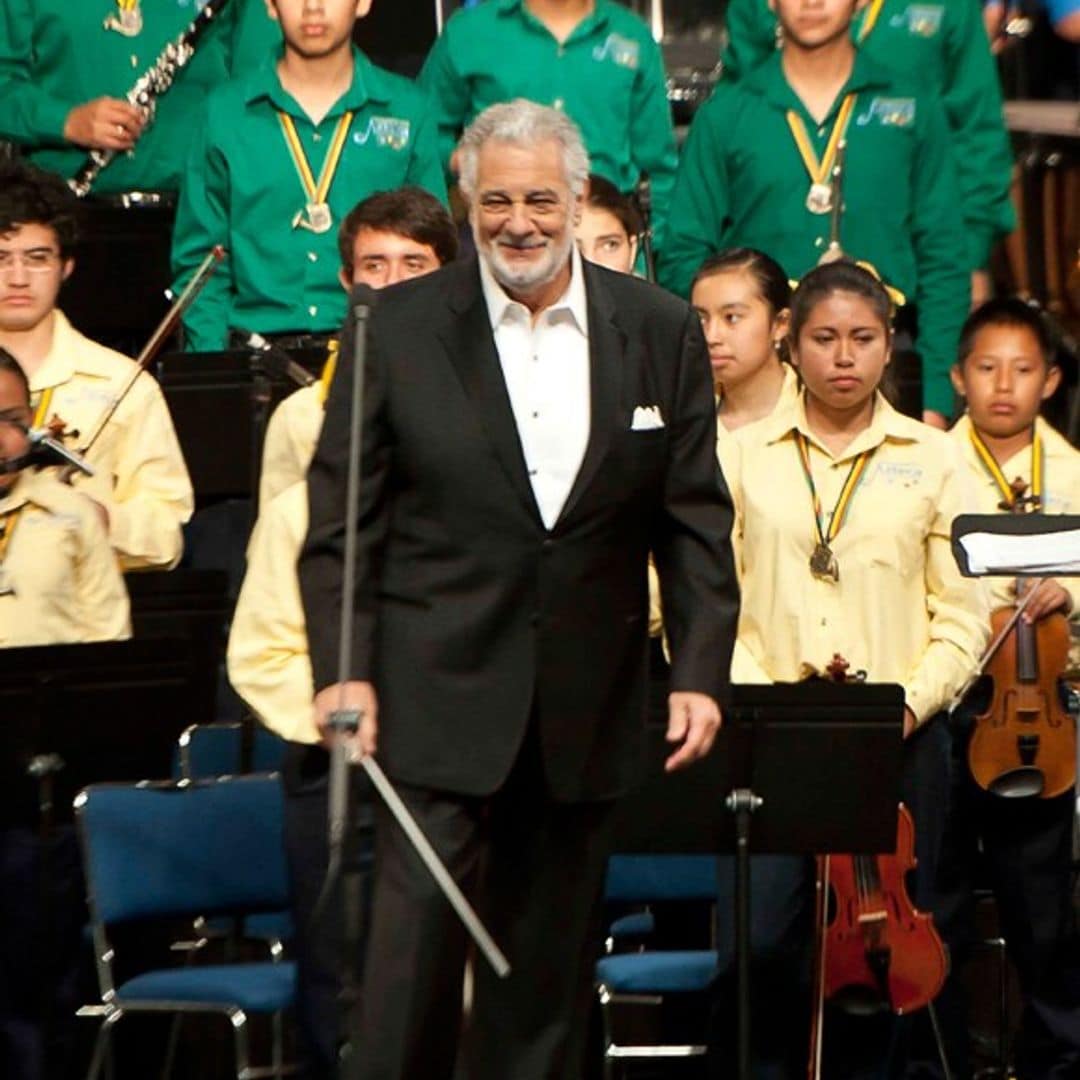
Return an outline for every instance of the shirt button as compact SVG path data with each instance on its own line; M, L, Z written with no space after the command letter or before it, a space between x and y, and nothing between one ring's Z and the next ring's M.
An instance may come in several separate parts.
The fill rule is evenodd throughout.
M131 65L133 69L137 68L139 65L139 60L138 55L132 54L130 58Z
M554 541L550 539L545 539L542 544L543 552L545 556L549 556L552 554L554 546Z
M318 261L318 256L316 252L308 252L308 257L310 262L314 263Z
M529 471L529 475L530 477L534 477L538 474L538 470L536 469L530 469Z
M308 309L310 316L315 317L318 312L318 307L315 305L311 305Z
M819 127L818 130L818 135L819 137L823 137L825 133L825 131L824 127Z
M539 416L539 413L535 410L532 414L532 418L536 420Z
M558 97L553 103L553 107L557 110L562 110L564 107L564 99Z
M824 242L824 237L816 237L815 240L815 247L819 247L823 246Z
M322 137L320 132L316 131L313 134L313 141L320 142Z

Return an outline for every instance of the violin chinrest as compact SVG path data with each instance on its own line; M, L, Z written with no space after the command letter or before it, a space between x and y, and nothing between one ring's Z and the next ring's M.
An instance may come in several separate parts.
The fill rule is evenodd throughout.
M993 794L1007 799L1033 798L1041 796L1045 787L1045 775L1039 767L1023 765L1002 773L990 782L988 790Z

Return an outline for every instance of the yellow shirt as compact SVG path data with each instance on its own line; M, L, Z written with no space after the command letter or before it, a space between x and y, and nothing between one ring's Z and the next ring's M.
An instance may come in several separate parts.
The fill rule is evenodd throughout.
M0 597L0 648L119 640L130 637L129 599L98 511L87 498L48 476L28 471L20 475L11 491L0 497L0 520L6 529L13 529L3 555L3 577L15 591Z
M259 491L259 507L267 506L276 496L290 487L305 480L321 430L324 414L322 384L315 383L296 390L283 399L273 412L267 426L263 449Z
M308 526L307 485L303 481L288 488L262 507L249 544L247 569L235 609L227 649L227 669L233 688L269 729L291 741L309 743L320 741L312 710L314 691L305 620L296 568Z
M794 368L783 362L783 380L779 397L771 413L767 416L731 431L725 427L718 413L717 422L717 457L726 480L734 442L737 436L745 437L744 433L767 421L774 415L792 407L797 399L800 391L800 382ZM650 604L649 625L649 636L659 636L663 629L662 608L658 576L651 559L648 570Z
M1036 421L1036 430L1043 443L1043 512L1056 515L1080 512L1080 453L1059 433L1040 417ZM967 509L972 512L988 514L1001 512L999 505L1003 497L994 480L978 456L970 437L972 425L969 416L965 414L949 432L974 479L974 501ZM992 609L1015 604L1015 577L995 577L985 579L989 588ZM1031 449L1029 445L1002 465L1002 473L1009 482L1019 477L1031 488ZM1058 580L1072 598L1072 617L1080 617L1080 578L1064 577Z
M268 423L263 446L259 492L259 507L268 505L275 496L297 483L305 481L323 423L325 403L337 364L339 342L333 338L327 345L327 357L319 380L288 395L273 412Z
M109 538L123 569L172 568L182 556L182 524L190 518L195 504L192 487L165 400L155 379L142 373L86 457L97 473L93 478L77 476L75 486L103 505L109 513ZM74 329L62 313L56 309L52 345L47 358L31 379L32 404L36 406L43 392L53 390L45 421L56 415L67 423L67 432L78 431L79 435L65 437L65 445L77 450L89 436L135 369L134 361L89 339Z
M875 682L897 682L904 687L906 703L920 723L947 704L974 670L989 633L986 594L975 580L962 577L950 549L951 520L970 503L970 482L963 464L948 436L899 414L878 394L871 425L835 458L808 429L803 399L736 439L728 478L736 509L736 532L742 603L732 678L738 682L791 682L824 672L836 652ZM826 515L831 512L854 459L861 451L876 448L849 505L848 515L832 545L841 573L838 582L816 580L808 562L817 541L811 497L794 437L796 428L809 438L812 473Z
M781 412L792 407L799 395L801 385L794 367L787 363L782 363L783 380L779 396L775 405L767 416L731 431L724 426L718 403L717 427L717 454L722 470L726 476L732 445L736 437L762 423Z

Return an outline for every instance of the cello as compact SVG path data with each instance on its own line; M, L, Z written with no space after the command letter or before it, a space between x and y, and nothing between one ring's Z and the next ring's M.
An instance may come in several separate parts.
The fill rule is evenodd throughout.
M896 853L880 855L824 855L817 858L813 1001L808 1080L820 1080L824 1002L831 999L852 1014L867 1015L887 1010L901 1016L929 1005L941 990L948 972L948 956L930 915L916 910L907 892L904 875L915 866L913 818L902 802L899 806ZM836 682L865 681L865 671L848 675L849 663L836 653L826 672Z

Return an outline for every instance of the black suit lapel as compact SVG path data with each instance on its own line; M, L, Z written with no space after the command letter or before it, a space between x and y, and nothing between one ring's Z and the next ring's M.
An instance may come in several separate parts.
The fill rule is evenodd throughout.
M617 323L614 301L600 273L582 259L585 274L590 354L590 433L584 458L559 518L560 524L571 515L590 484L606 455L612 439L622 420L620 406L626 347L626 337Z
M446 324L439 333L466 393L475 408L476 415L494 448L496 457L511 483L538 523L541 519L528 477L526 464L481 289L478 268L474 262L465 266L449 296L449 304L457 316Z

